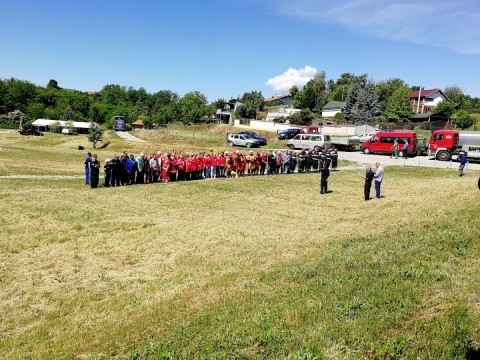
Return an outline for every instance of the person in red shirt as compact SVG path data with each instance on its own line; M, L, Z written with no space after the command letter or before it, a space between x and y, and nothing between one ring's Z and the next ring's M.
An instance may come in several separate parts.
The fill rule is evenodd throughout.
M166 156L162 158L162 167L161 178L162 182L167 182L169 181L170 171L171 162L170 158L170 154L167 154Z
M206 178L210 178L211 176L211 158L210 154L205 154L203 157L204 170L203 177Z
M217 170L216 177L223 177L225 176L225 172L226 158L223 152L222 152L217 155Z
M177 157L175 156L169 155L170 159L169 176L169 181L172 182L176 181L177 177Z
M245 176L246 162L247 162L245 154L241 153L240 154L240 170L239 168L240 174L238 175L242 176Z
M186 160L186 156L184 155L178 155L177 158L177 180L182 181L186 180L185 179L185 174Z
M204 153L200 153L197 157L197 179L202 179L205 167L204 158Z
M266 166L268 161L268 156L266 152L262 152L260 155L260 175L265 175Z
M196 154L192 156L191 163L191 180L197 180L198 178L198 154Z

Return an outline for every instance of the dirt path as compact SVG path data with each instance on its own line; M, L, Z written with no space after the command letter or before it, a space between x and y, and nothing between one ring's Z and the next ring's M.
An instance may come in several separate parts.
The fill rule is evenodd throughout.
M134 142L138 142L143 143L147 142L147 141L140 139L132 135L131 133L127 132L118 131L116 132L115 132L118 136L124 140Z

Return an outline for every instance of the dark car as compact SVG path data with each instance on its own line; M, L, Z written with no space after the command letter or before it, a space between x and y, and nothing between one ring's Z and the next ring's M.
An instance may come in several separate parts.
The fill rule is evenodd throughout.
M291 128L277 132L277 138L280 139L291 139L295 137L297 135L303 132L302 131L302 130L298 128Z
M266 145L267 143L267 139L259 135L254 132L250 131L240 131L239 134L242 134L247 135L253 138L258 140L261 144L262 145Z

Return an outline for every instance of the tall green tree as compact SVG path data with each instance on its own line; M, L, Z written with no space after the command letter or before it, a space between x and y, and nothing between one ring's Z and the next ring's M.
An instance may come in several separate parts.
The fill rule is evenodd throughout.
M181 121L186 124L191 123L196 124L205 121L209 114L209 109L207 99L202 93L196 91L185 94L181 99L179 103L181 116Z
M381 111L385 111L389 102L389 100L398 89L401 88L408 87L406 83L402 80L398 78L394 78L381 81L376 84L376 89L379 99L379 104ZM409 93L410 95L410 88Z
M256 119L257 112L262 111L264 108L265 103L264 102L264 98L261 92L257 91L251 91L243 94L240 100L244 105L246 109L246 118Z
M457 127L463 130L468 128L474 125L475 121L472 117L468 112L464 110L460 110L454 115L455 125Z
M88 141L92 143L93 144L93 148L96 149L96 144L101 141L102 141L103 133L103 129L97 124L92 122L90 126L89 132L88 135Z
M452 115L455 113L456 109L456 104L453 103L447 100L443 101L441 101L437 106L434 111L435 114L443 115L451 119Z
M398 87L388 99L385 107L384 116L389 119L402 122L406 122L413 113L412 102L411 104L410 95L411 92L409 87L405 85Z
M380 113L378 102L378 97L374 83L368 79L366 73L357 79L354 84L346 99L346 104L344 112L345 117L350 121L361 124L366 123L372 123L374 120Z
M288 117L290 124L301 125L311 125L314 117L314 114L308 109L303 109L299 112L296 112L292 114Z

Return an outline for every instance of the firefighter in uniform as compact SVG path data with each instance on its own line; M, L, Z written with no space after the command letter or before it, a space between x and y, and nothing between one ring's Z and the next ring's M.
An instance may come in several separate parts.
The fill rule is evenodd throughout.
M97 155L93 154L91 158L90 167L90 184L91 188L98 188L100 163L97 159Z
M326 150L324 149L319 152L319 171L321 172L325 164L326 160Z
M320 185L320 193L322 194L326 194L328 190L328 178L330 174L330 172L326 163L323 166L320 171L321 172Z
M330 167L332 160L332 156L330 151L325 150L325 165L328 167Z
M298 165L298 173L303 173L305 170L305 157L306 159L305 149L302 149L298 155L297 157Z
M311 156L311 160L312 170L314 172L318 172L320 158L320 154L317 146L315 148Z
M338 153L336 149L334 149L331 155L332 161L332 170L335 171L337 170L338 162Z
M307 173L308 173L311 171L312 161L312 150L307 150L305 154L305 164L304 168Z

